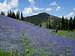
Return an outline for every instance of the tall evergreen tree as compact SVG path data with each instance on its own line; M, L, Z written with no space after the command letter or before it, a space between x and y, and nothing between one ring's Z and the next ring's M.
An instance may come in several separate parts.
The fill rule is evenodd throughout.
M69 30L69 22L67 18L65 20L65 30Z
M16 16L14 12L12 12L12 18L16 18Z
M20 20L20 13L19 10L16 14L16 19Z
M1 15L5 15L6 14L2 11L1 10Z
M46 23L46 28L51 29L51 23L49 18L48 21Z
M61 29L64 30L65 28L65 21L64 16L62 16L61 23Z
M74 15L73 24L73 29L75 29L75 17Z
M72 17L70 17L69 24L69 28L72 32L73 28L73 21Z
M49 19L49 29L51 29L51 24Z
M12 11L10 10L7 15L8 17L12 17Z
M21 20L23 20L23 13L21 11Z
M48 21L46 24L46 28L49 28Z
M10 13L8 11L7 16L10 17Z

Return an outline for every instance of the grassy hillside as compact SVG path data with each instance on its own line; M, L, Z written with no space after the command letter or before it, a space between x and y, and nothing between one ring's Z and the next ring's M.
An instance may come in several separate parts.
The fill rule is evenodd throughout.
M75 39L75 31L67 31L61 30L63 31L57 31L59 32L53 34L56 34L57 36L61 36L66 38Z
M36 25L41 25L45 27L46 27L47 21L48 23L49 19L52 27L55 27L56 23L57 25L58 23L61 19L58 17L51 15L50 15L47 13L40 13L40 14L28 17L25 17L24 20L28 22L32 23ZM54 25L55 26L53 26L53 25Z

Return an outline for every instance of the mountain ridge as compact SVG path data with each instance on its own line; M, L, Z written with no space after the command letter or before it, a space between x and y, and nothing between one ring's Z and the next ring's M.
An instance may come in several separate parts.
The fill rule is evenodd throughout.
M46 24L50 19L51 24L56 25L54 24L59 24L59 23L61 20L62 19L56 16L52 15L51 15L47 13L39 13L39 14L27 17L24 17L24 21L26 21L32 23L36 25L40 25L41 23L41 26L44 22ZM54 26L53 25L53 27L54 27Z

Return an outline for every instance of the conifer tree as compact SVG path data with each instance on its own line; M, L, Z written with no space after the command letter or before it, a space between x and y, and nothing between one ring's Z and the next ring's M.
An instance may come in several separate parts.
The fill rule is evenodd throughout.
M75 17L74 15L73 24L73 29L75 29Z
M11 10L9 11L8 12L7 16L10 17L12 17L12 11Z
M72 32L73 28L73 22L72 17L70 17L69 24L69 28Z
M16 18L16 16L14 12L12 12L12 18Z
M48 22L46 27L50 29L51 27L51 23L49 18L48 21Z
M51 29L51 24L49 20L49 29Z
M61 25L61 29L64 30L65 28L65 21L64 16L62 16Z
M23 20L23 13L21 11L21 20Z
M69 30L69 22L67 18L65 20L65 30Z
M19 10L16 14L16 19L20 20L20 13Z
M1 10L1 15L5 15L6 14L2 11Z

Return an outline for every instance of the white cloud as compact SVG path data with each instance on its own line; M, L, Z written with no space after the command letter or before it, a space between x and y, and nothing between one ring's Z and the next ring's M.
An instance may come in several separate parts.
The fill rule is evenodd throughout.
M62 18L62 16L57 16L60 18Z
M62 8L60 6L57 6L56 11L58 11Z
M28 0L32 6L33 5L35 4L35 1L33 0Z
M72 12L70 12L65 16L69 18L70 17L75 16L75 8L74 8L70 11Z
M58 5L56 1L55 1L51 3L50 2L50 6L57 6Z
M34 2L34 0L27 0L30 2Z
M24 8L23 13L24 14L28 14L32 13L32 8Z
M50 8L42 8L34 7L36 8L26 7L28 8L24 8L23 13L25 16L37 15L38 14L44 12L48 12L54 10Z
M55 1L51 3L50 2L50 7L57 11L58 11L63 8Z
M51 8L46 8L45 10L46 12L54 10Z
M74 16L75 13L73 11L71 12L66 16L69 17Z
M44 8L40 8L36 7L35 8L29 7L25 8L24 8L23 12L24 16L27 16L36 15L44 11Z
M39 8L35 6L33 8L34 11L40 11L45 9L43 8Z
M35 7L32 9L36 11L37 10L39 10L39 8Z
M12 1L8 4L13 7L17 7L18 5L18 0L10 0Z
M37 12L33 12L32 15L36 15L42 12L39 12L41 11Z
M0 11L2 11L7 12L13 8L17 8L18 6L18 0L10 0L10 2L7 1L9 0L4 0L2 4L2 2L0 2Z
M61 5L60 7L56 1L55 1L51 3L50 2L50 7L44 8L37 7L35 4L37 2L34 0L28 0L30 4L29 6L24 8L23 13L23 14L28 16L31 15L35 15L39 13L46 12L55 11L59 11L61 9Z
M23 14L28 16L33 15L35 15L43 11L44 9L45 8L40 8L35 5L35 1L33 0L27 0L29 1L31 5L29 5L29 6L24 8L23 13Z

